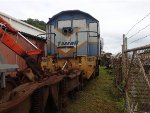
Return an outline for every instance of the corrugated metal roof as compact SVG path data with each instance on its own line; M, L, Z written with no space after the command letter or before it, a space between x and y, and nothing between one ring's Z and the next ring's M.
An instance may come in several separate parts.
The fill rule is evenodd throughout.
M4 19L9 23L10 23L12 27L13 27L17 30L25 33L30 34L34 36L38 36L36 35L41 34L47 33L46 32L40 29L26 23L15 18L8 15L4 13L0 12L0 16Z

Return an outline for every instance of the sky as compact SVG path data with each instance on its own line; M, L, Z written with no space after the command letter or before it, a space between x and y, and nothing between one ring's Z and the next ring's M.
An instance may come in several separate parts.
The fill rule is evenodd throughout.
M31 18L41 20L48 22L48 19L52 17L54 15L62 11L67 10L80 10L90 14L98 20L99 20L100 26L100 34L101 36L104 40L104 51L106 52L110 52L114 54L121 52L122 39L123 35L127 33L133 25L139 21L146 15L150 12L150 0L0 0L0 11L20 20L26 20L27 18ZM150 27L148 26L148 27L137 35L128 40L129 46L130 48L147 44L150 42L149 37L147 37L141 40L132 43L133 41L138 39L144 36L148 35L148 34ZM128 35L126 35L127 38L131 36L137 32L139 30L150 24L150 16L146 17L142 22L137 25L130 31Z

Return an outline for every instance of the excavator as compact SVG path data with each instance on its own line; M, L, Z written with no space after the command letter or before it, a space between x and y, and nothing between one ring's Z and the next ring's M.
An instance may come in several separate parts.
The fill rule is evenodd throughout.
M53 75L50 73L43 71L40 66L36 59L34 59L33 55L40 55L42 54L42 50L41 50L32 43L17 30L13 28L10 24L0 17L0 42L1 42L14 52L25 60L27 67L27 71L17 72L17 74L15 75L21 76L25 76L30 80L27 82L21 82L13 89L9 89L8 94L4 93L3 97L0 101L0 113L43 113L46 106L47 100L50 94L52 97L56 97L52 100L54 100L56 104L54 105L58 106L58 91L57 89L61 80L63 79L63 76L59 76L55 74ZM15 35L15 36L19 35L20 36L35 48L35 50L28 51L26 50L20 45L15 41L11 34ZM18 78L16 76L15 80ZM1 94L4 92L0 92Z

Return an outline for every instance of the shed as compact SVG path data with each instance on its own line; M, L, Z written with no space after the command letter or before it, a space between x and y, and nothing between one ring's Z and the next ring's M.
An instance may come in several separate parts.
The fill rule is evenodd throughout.
M44 51L45 45L45 37L38 37L37 35L41 34L45 34L46 32L40 29L28 24L17 19L1 12L0 13L0 17L1 17L6 21L14 28L19 31L29 40L34 44L40 49ZM23 59L19 56L15 54L15 53L2 43L0 41L0 64L17 64L21 70L25 68L26 68L26 64L24 60L25 59ZM24 39L19 36L12 35L12 36L16 42L20 45L26 50L32 50L33 48L32 46L27 43Z

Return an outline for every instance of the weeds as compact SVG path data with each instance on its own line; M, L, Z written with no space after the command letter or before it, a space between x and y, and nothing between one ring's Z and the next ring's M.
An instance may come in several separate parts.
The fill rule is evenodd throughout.
M124 103L123 95L118 91L116 87L114 87L113 82L113 76L111 75L112 76L108 75L111 74L107 72L110 72L103 67L101 67L100 70L100 74L97 78L90 81L88 83L84 89L84 90L77 93L73 99L71 99L67 108L68 113L125 113L124 110Z

